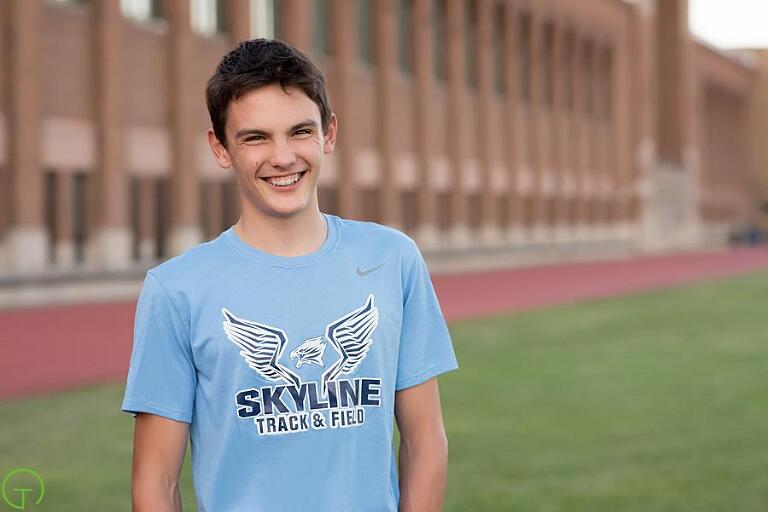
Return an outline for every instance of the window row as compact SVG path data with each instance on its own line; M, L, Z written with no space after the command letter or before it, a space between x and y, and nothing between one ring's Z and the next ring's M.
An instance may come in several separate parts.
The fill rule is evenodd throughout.
M589 39L578 39L572 31L558 32L559 28L550 20L534 28L534 19L530 12L516 10L513 15L506 2L498 0L490 6L490 46L493 87L497 95L505 95L513 86L522 102L527 103L532 100L534 67L539 71L537 86L539 102L551 108L556 102L568 111L580 108L584 114L609 120L612 115L614 76L613 49ZM461 6L463 23L463 79L468 90L477 89L479 72L479 17L477 0L461 0L455 4L447 0L431 0L431 14L433 75L439 83L447 81L449 65L449 17L458 13L448 13L449 5ZM413 73L416 35L420 29L413 0L397 0L397 66L406 75ZM355 0L357 58L363 65L376 66L377 16L375 0ZM335 54L333 0L314 0L314 48L321 54Z
M569 112L578 109L586 115L608 120L612 117L613 85L613 49L588 39L576 38L572 32L560 33L552 21L544 21L539 27L530 12L515 10L513 23L506 22L511 14L507 2L496 0L490 7L490 46L494 91L502 97L514 86L517 95L523 103L532 102L535 82L539 103L551 108L556 102ZM440 83L448 80L449 40L449 18L458 15L463 19L463 73L466 86L471 92L477 88L479 71L478 0L430 0L434 78ZM381 5L374 0L355 0L351 5L355 12L356 54L361 63L368 66L376 66L377 21L381 19L377 12ZM413 73L416 35L419 29L414 0L397 0L397 60L399 69L406 75ZM313 47L319 54L334 54L336 15L333 0L313 0ZM224 32L226 28L225 0L188 0L190 4L190 24L196 32L208 35ZM242 0L249 2L252 36L257 37L279 37L281 0ZM122 11L127 18L144 21L162 17L161 0L119 0ZM448 12L450 6L462 8L462 12ZM87 0L52 0L58 2L83 2ZM540 71L534 83L534 69Z
M226 32L226 0L188 0L190 4L190 25L197 33L208 36ZM249 2L249 14L251 21L251 32L254 37L264 37L271 38L277 36L276 28L279 21L279 0L241 0ZM119 0L121 11L125 17L140 22L144 22L163 18L162 0ZM88 0L48 0L57 3L84 3Z

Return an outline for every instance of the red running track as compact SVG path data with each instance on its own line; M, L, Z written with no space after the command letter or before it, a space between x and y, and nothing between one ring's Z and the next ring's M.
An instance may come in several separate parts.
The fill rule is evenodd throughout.
M610 297L672 285L768 268L768 247L713 252L683 253L611 261L563 264L432 276L443 311L448 321L590 299ZM121 381L125 378L131 349L133 317L136 303L66 305L0 311L0 399L15 399L97 383Z

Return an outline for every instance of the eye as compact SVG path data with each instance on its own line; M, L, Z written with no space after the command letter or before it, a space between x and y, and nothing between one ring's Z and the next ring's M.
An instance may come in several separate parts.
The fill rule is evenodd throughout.
M295 130L294 135L298 135L300 136L305 135L309 135L312 133L311 129L307 128L305 128L303 129Z
M261 135L252 135L243 139L244 142L256 142L263 141L265 138Z

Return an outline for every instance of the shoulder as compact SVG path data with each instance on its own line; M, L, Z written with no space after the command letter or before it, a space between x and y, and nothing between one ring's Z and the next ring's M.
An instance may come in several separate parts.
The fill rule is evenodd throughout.
M168 259L149 269L147 273L162 283L167 288L180 288L185 283L193 282L197 276L204 276L213 273L217 265L221 265L221 260L218 256L220 251L220 237L215 239L198 244L185 250L179 254Z
M415 241L407 234L395 228L372 221L355 220L337 217L342 234L343 239L348 243L364 245L370 247L380 247L388 251L393 249L399 252L410 253L418 249Z

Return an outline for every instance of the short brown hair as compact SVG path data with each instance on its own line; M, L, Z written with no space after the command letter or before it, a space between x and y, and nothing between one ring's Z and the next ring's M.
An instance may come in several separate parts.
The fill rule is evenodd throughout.
M238 46L223 57L207 84L206 91L206 101L214 133L220 142L227 148L225 129L229 104L254 89L277 83L284 89L295 87L304 92L319 108L323 133L327 130L330 124L331 110L327 95L326 85L322 74L302 52L279 40L258 38L241 42Z

